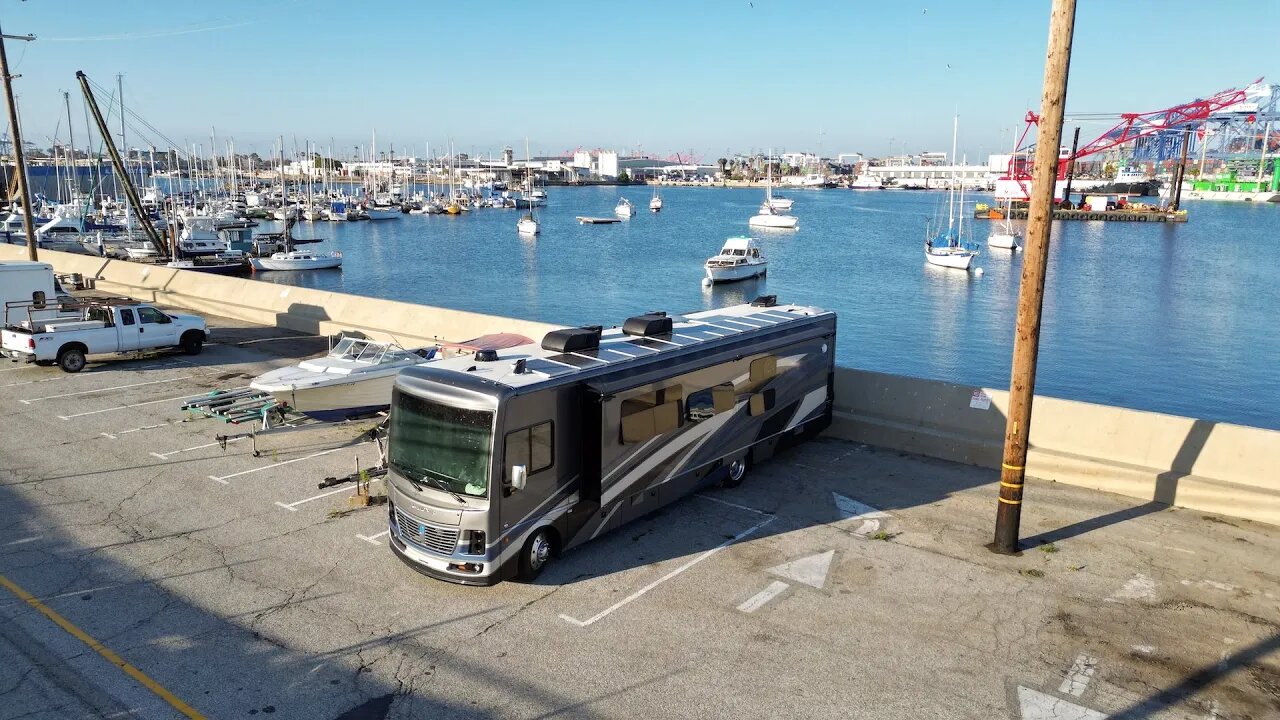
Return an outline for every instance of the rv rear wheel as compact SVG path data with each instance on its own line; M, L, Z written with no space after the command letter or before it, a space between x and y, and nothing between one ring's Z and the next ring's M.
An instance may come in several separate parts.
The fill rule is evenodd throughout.
M517 577L520 581L527 582L533 581L551 560L554 555L555 549L554 539L549 529L544 527L535 531L526 542L519 556L519 565Z
M728 466L726 475L720 484L725 488L734 488L739 486L743 481L748 468L746 457L742 457L731 462Z

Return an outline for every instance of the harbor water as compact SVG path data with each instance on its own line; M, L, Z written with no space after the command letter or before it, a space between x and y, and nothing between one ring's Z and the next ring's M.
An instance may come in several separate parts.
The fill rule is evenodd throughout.
M679 312L719 307L774 293L783 301L817 305L840 313L838 362L852 367L988 387L1007 388L1022 255L984 247L989 222L973 221L973 238L984 246L976 262L982 275L927 266L923 257L924 227L946 197L937 193L905 191L790 191L799 230L748 232L747 221L762 201L761 189L663 188L665 207L658 215L647 211L650 187L549 188L549 204L539 210L542 232L536 239L519 237L514 229L521 210L482 209L463 216L412 216L358 223L300 223L295 236L327 238L318 248L342 250L343 270L300 273L259 273L260 280L564 324L618 324L629 315L652 310ZM1280 429L1280 342L1275 315L1280 312L1279 207L1203 202L1190 204L1187 224L1075 222L1055 223L1047 281L1037 393L1065 398ZM727 237L748 234L757 238L770 265L767 279L704 288L702 264ZM637 216L613 225L580 225L576 216L611 216L619 194L636 203Z

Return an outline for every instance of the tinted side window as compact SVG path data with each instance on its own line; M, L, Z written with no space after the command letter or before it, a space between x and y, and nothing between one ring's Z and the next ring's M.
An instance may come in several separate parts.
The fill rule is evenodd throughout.
M690 394L686 401L686 410L688 421L695 422L712 418L715 414L733 409L736 402L735 392L732 384L725 383L698 391Z
M129 309L122 309L120 313L122 325L130 326L135 324L135 320L133 310Z
M512 465L525 465L528 476L546 470L552 466L554 461L553 444L553 422L545 422L538 425L508 433L505 439L504 477L509 481L510 469Z
M137 311L140 322L145 323L160 323L165 316L159 311L153 308L147 307L139 307Z

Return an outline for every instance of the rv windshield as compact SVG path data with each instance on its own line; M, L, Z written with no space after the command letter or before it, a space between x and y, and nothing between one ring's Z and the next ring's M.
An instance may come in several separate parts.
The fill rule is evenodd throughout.
M389 464L395 471L417 482L430 479L456 493L477 497L486 497L489 479L493 413L447 406L397 390L393 394L389 435Z

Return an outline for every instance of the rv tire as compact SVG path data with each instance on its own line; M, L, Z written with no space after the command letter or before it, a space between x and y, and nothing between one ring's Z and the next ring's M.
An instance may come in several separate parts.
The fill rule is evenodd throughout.
M720 486L726 488L735 488L742 484L748 469L748 456L744 456L734 460L727 465L725 477L721 481Z
M541 572L556 554L556 539L550 527L543 527L534 531L524 545L519 555L517 579L523 582L533 582Z

